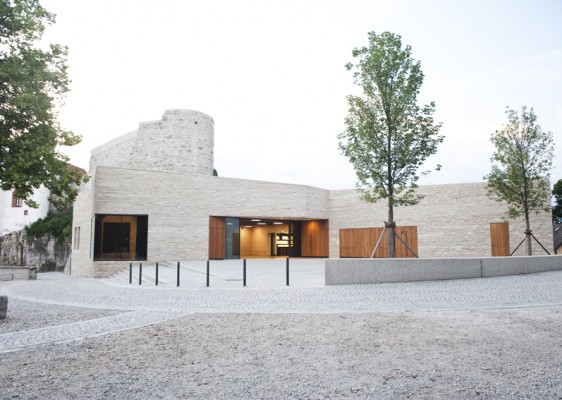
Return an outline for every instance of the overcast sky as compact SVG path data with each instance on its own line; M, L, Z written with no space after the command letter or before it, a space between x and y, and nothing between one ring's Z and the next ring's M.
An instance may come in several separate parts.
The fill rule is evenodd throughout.
M505 106L519 109L523 104L534 108L543 129L553 131L556 147L552 183L562 177L562 0L514 1L475 0L471 1L274 0L41 0L43 6L57 15L56 24L47 29L45 40L69 46L68 72L73 84L58 118L64 127L84 136L82 144L66 151L74 164L87 169L91 149L137 128L140 121L159 120L166 109L193 109L209 114L215 121L215 167L221 176L312 185L325 188L353 188L356 180L352 167L339 152L336 136L344 130L343 122L347 112L346 95L356 92L351 73L343 66L352 60L351 49L367 44L367 31L390 31L402 36L403 43L411 45L413 58L420 61L425 76L419 103L436 102L436 120L443 123L442 133L447 137L430 163L442 163L443 169L421 180L425 184L479 182L490 169L490 134L506 123Z

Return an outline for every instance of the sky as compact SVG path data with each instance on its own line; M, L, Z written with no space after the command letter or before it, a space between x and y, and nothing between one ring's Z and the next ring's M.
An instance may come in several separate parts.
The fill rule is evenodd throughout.
M427 163L427 168L441 163L444 168L421 179L420 184L481 182L491 167L490 160L493 150L489 136L507 122L506 108L532 107L543 130L554 132L555 160L550 182L562 179L562 22L562 0L519 1L515 0L235 0L41 0L43 7L57 15L56 23L45 30L44 43L59 43L69 47L68 72L72 84L58 115L61 126L83 136L82 144L63 150L74 164L88 170L90 151L109 140L138 128L139 122L159 120L167 109L191 109L206 113L214 119L214 164L220 176L301 184L330 189L355 188L355 171L339 150L337 135L343 132L347 108L346 95L359 93L345 64L353 61L352 48L367 45L367 33L389 31L401 36L404 45L411 45L413 58L420 61L425 77L418 99L421 105L434 101L436 105L435 120L441 123L445 140Z

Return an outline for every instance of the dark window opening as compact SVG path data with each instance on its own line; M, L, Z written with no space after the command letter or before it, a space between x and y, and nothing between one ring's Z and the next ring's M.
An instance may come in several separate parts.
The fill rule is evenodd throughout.
M98 214L95 216L94 247L94 261L142 261L147 259L148 215L114 215Z

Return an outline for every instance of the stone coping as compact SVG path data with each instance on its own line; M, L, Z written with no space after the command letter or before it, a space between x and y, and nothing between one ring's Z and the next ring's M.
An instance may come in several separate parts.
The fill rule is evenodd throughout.
M514 257L455 258L417 259L413 258L403 259L376 259L354 258L330 259L326 260L325 273L325 285L360 284L459 279L464 279L513 275L551 271L562 270L562 256L533 256L527 257Z

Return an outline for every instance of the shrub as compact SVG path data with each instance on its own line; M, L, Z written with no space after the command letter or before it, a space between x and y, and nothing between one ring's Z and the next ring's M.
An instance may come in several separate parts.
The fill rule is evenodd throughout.
M56 240L56 244L63 244L67 238L71 237L72 225L72 209L69 209L63 212L50 213L44 218L42 218L25 227L26 235L33 237L39 237L50 233Z

